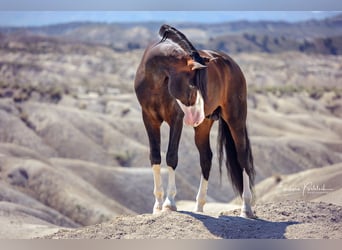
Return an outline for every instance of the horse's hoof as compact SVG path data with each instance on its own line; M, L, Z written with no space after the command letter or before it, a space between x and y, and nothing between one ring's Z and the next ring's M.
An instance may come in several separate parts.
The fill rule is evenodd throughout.
M163 211L159 209L153 209L153 213L154 215L159 214Z
M155 206L153 209L153 214L160 214L162 211L162 207L160 206Z
M175 206L169 205L165 205L167 206L163 206L162 212L168 212L177 211L177 207Z
M193 211L196 213L203 213L204 212L203 207L196 207Z
M254 211L250 211L242 210L240 214L240 217L252 219L256 219L258 217L252 212Z

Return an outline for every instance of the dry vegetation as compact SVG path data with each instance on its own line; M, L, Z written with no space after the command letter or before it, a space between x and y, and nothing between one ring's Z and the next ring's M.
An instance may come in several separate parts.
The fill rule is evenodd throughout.
M231 204L238 202L224 173L221 186L218 168L215 159L210 180L208 203L206 214L200 215L186 212L155 216L148 215L130 216L149 213L153 204L152 188L152 175L149 168L147 138L142 123L139 106L133 92L133 81L136 68L142 54L142 50L119 52L107 46L29 35L5 35L1 37L0 56L0 225L0 238L27 238L38 237L55 232L59 229L86 226L75 231L66 229L47 237L52 238L239 238L243 237L276 238L341 238L342 200L335 197L341 197L342 127L342 56L288 52L275 54L253 53L243 53L232 55L244 70L249 86L249 113L248 122L257 174L257 214L261 220L256 222L236 218L234 211L219 213L231 209L227 202L233 200ZM185 128L181 139L179 167L177 171L179 210L189 211L195 198L200 177L198 154L194 145L192 128ZM326 192L313 194L303 193L304 186L311 183L319 187L325 186ZM168 128L164 125L162 133L164 156L167 143ZM212 135L212 149L216 148L216 131L214 127ZM256 229L249 235L240 233L250 227ZM240 234L228 228L238 226ZM311 221L308 213L317 214ZM297 202L280 203L286 199ZM268 229L261 234L260 226ZM183 234L177 234L177 228L182 229ZM323 233L319 234L321 228L327 228ZM295 236L297 229L302 233ZM167 180L166 171L162 177ZM166 229L171 234L164 234ZM274 234L269 233L275 228Z

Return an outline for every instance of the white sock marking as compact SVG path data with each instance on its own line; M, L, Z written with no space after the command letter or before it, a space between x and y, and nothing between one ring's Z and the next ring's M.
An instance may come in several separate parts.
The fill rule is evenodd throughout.
M162 210L162 206L163 202L164 192L162 184L161 173L161 166L157 164L156 164L152 166L154 182L154 189L155 203L153 208L153 212L154 214L159 212Z
M250 186L249 177L245 170L243 170L243 186L242 201L242 205L241 212L240 216L245 217L254 217L253 212L251 206L252 197L252 193L250 189Z
M167 196L163 204L163 210L170 210L174 211L178 210L176 208L175 197L177 192L176 188L175 177L175 171L172 167L168 167L168 181Z
M203 174L201 177L200 184L197 196L196 197L196 203L195 212L203 212L203 208L205 203L206 203L206 198L208 186L208 181L204 179Z

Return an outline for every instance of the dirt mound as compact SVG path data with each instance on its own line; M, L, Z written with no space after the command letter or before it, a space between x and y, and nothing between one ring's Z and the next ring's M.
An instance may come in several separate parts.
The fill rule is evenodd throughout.
M342 163L332 165L320 168L315 168L288 175L275 175L264 180L257 184L255 188L256 199L258 203L279 202L285 199L288 200L321 201L331 203L342 206L342 196L340 195L342 191L342 185L341 181L342 175ZM240 199L235 198L230 204L235 205L241 203Z
M165 213L154 215L145 214L136 216L120 216L108 222L79 229L64 229L50 235L43 237L47 239L221 239L242 239L247 238L270 239L340 239L342 236L342 207L336 205L320 202L321 203L298 201L286 201L278 203L269 203L255 206L255 211L259 219L245 219L237 216L240 210L234 210L214 215L200 214L182 211Z

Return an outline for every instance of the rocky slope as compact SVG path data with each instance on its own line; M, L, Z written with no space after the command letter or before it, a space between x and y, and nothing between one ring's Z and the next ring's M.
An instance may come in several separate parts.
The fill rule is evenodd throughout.
M255 206L256 214L260 217L257 219L245 219L237 216L240 212L237 210L226 211L216 215L198 214L190 212L174 212L155 215L121 216L115 219L105 223L74 230L62 230L44 237L46 239L340 239L342 227L342 207L326 203L319 203L299 201L285 201L277 203L269 203Z
M342 15L338 14L321 20L310 20L292 23L276 21L256 21L252 22L243 20L239 21L210 24L200 23L182 23L170 24L176 26L184 32L194 43L199 48L208 48L220 50L224 50L231 53L242 52L255 52L276 53L290 51L298 51L307 53L341 55L342 51ZM20 28L4 27L0 27L0 33L9 34L32 34L67 39L73 41L92 43L98 43L109 46L118 51L129 51L133 49L145 48L149 42L156 40L155 34L157 34L162 23L158 22L134 23L105 23L75 22L39 27L26 27Z

